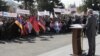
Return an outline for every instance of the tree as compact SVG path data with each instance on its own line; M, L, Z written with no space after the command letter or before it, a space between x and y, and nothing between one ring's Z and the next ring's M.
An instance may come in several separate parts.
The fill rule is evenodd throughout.
M51 7L49 7L50 5L48 1L49 0L37 0L38 6L38 10L42 11L45 10L49 10L47 9Z
M0 1L0 11L8 11L8 7L10 7L5 4L7 3L1 0Z
M61 0L51 0L54 6L54 7L59 8L64 8L64 6L62 2L61 4Z
M100 0L83 0L83 5L78 7L79 12L80 11L82 11L86 12L88 7L89 8L90 8L94 10L100 10L100 5L97 4L100 4Z
M84 12L82 11L86 12L87 10L87 6L86 5L82 5L77 8L79 12Z
M35 7L34 3L37 2L38 4L38 10L41 11L45 10L52 11L53 11L53 8L57 6L54 5L61 6L61 8L64 8L64 5L59 1L61 0L17 0L15 1L22 2L22 4L24 7L24 9L29 9L31 12L35 10L34 7ZM22 7L21 5L20 7Z
M22 4L24 7L24 9L29 9L29 5L32 6L34 2L34 0L16 0L14 1L22 2Z
M23 8L27 10L30 10L31 14L34 14L34 6L35 8L34 4L35 0L16 0L14 1L23 2L21 3L23 4L18 7Z
M84 3L87 7L87 8L91 8L95 10L99 10L100 5L99 7L98 4L100 4L100 0L85 0Z
M53 12L53 8L58 8L56 7L60 8L64 8L64 6L61 2L60 0L37 0L38 4L38 8L40 11L47 10Z

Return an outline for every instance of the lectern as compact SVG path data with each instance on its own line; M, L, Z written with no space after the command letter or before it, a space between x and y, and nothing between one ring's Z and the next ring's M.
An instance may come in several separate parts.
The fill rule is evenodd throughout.
M81 32L83 27L80 25L74 25L71 27L72 31L72 46L73 52L72 56L81 56L82 55L81 42Z

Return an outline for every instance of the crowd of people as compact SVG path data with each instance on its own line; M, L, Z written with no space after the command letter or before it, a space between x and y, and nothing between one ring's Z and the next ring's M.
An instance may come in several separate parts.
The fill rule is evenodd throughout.
M3 17L0 18L0 39L10 39L18 37L22 37L30 35L38 35L43 34L58 33L66 33L71 32L70 25L73 24L85 24L86 22L86 16L85 15L81 16L77 15L70 16L72 15L60 15L57 17L52 18L49 16L27 16L27 17L19 15L17 18L13 18Z

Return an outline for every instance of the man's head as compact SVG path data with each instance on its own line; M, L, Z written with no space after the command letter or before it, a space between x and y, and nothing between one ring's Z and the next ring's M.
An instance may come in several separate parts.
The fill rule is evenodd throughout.
M87 12L88 16L89 15L93 14L93 10L92 9L88 9Z

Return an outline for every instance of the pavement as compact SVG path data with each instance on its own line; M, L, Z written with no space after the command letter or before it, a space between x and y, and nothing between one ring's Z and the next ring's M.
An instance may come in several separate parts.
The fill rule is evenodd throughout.
M50 51L39 55L37 56L71 56L72 52L73 54L72 48L72 44L68 44L70 45L67 45L63 47ZM100 56L100 35L97 35L96 38L96 55L99 56ZM83 47L82 47L84 51L85 49L86 54L88 51L88 43L87 38L83 38Z
M66 33L68 34L58 34L52 35L53 38L49 38L52 37L49 35L50 36L46 35L45 35L38 37L37 36L34 40L34 36L33 36L29 38L25 37L27 38L24 37L18 40L17 39L10 41L4 41L5 44L0 43L0 56L37 56L43 53L45 53L55 49L57 49L64 46L71 44L72 40L71 42L72 38L72 34L68 33L70 34ZM15 41L16 40L18 41Z

